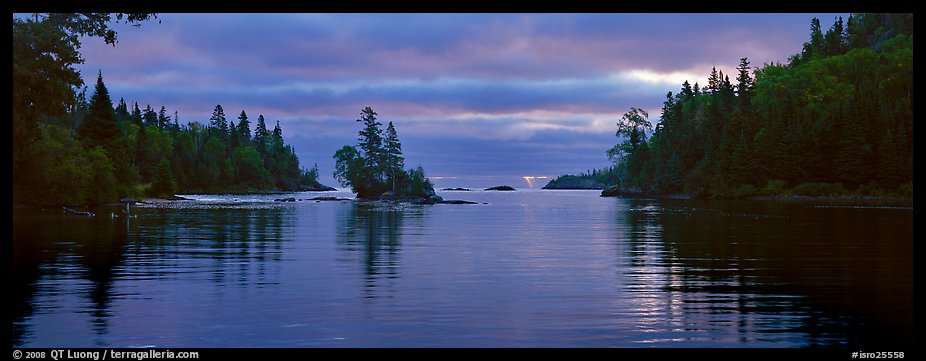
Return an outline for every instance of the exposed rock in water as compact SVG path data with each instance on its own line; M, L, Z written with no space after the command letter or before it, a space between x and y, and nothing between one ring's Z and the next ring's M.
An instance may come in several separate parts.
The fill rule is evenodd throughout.
M296 198L292 197L287 197L289 198L284 198L274 199L275 202L296 202Z
M442 204L480 204L477 202L468 201L462 200L448 200L444 201L440 201L437 203Z
M434 204L444 200L443 198L433 193L433 189L429 194L397 194L390 192L385 192L378 198L379 200L399 202L408 202L414 204Z
M502 186L497 186L484 189L487 191L515 191L516 189L510 186L506 185L500 185Z
M565 175L552 180L541 189L603 189L607 188L607 185L603 183L587 177L574 176L570 175Z
M637 188L627 189L623 189L615 185L616 186L611 186L603 190L600 195L602 197L643 197L648 196Z
M463 188L444 188L441 190L446 191L471 191L471 189Z
M67 213L85 216L95 216L95 214L91 212L87 212L77 211L73 209L66 207L62 207L65 212Z
M315 197L308 200L315 201L347 201L352 200L348 198L328 197Z
M337 189L332 187L320 184L315 185L306 188L301 191L317 192L332 191L336 191Z

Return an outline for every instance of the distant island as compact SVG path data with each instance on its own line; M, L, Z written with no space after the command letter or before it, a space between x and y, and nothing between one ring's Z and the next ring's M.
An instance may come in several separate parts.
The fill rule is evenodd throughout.
M484 190L489 191L515 191L516 189L510 186L506 185L499 185L501 186L496 186L487 188Z
M568 174L559 176L546 184L542 189L570 189L593 190L599 190L604 189L616 182L616 174L612 168L606 168L599 170L597 169L575 175Z

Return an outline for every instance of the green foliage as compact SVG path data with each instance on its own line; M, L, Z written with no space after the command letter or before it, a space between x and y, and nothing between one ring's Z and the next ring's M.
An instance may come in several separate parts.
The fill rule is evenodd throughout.
M347 186L351 187L353 192L358 193L365 189L369 188L368 180L360 173L364 166L364 161L357 149L352 146L346 145L335 152L334 156L335 162L335 170L333 174L334 178L343 186Z
M257 139L252 143L249 123L243 110L237 126L230 129L221 105L216 105L208 128L194 122L182 128L176 111L172 118L163 105L157 113L149 104L142 112L136 101L130 112L127 102L121 98L115 108L100 71L90 102L86 98L87 87L73 66L82 62L79 50L84 37L102 37L107 44L116 44L118 34L110 28L110 22L136 23L156 17L151 14L55 14L36 14L30 18L13 18L13 143L14 202L46 205L109 202L121 197L138 194L139 182L153 181L151 192L157 195L171 195L178 191L203 191L298 190L317 180L317 174L306 178L292 147L285 144L279 122L271 135L267 130L262 115L259 120Z
M853 14L846 27L840 19L825 33L816 18L812 21L810 42L787 65L765 64L750 75L748 58L740 59L736 86L731 85L722 70L712 69L707 86L702 93L685 82L677 95L667 94L660 121L647 141L648 128L626 120L634 117L633 112L627 114L618 125L617 135L624 140L608 151L618 173L616 185L657 193L676 193L680 190L694 196L735 197L754 191L747 185L766 184L760 194L782 194L784 184L810 184L793 189L817 194L851 190L873 182L883 189L896 189L912 181L913 117L913 56L912 14ZM820 184L844 184L843 188L821 188ZM642 140L635 143L631 137L639 129L645 130L636 137Z
M780 195L784 194L785 188L785 182L781 180L769 180L766 185L760 192L763 195L773 196L774 195Z
M365 126L359 132L358 147L346 145L334 153L335 165L334 177L344 186L350 186L359 198L375 198L390 190L395 194L422 195L433 195L433 185L424 175L424 171L420 166L416 169L405 171L400 142L393 123L389 122L384 138L380 123L376 118L377 113L369 107L364 107L358 120Z
M38 122L53 119L66 120L68 110L79 110L75 89L80 89L84 83L74 65L84 63L79 52L82 40L88 37L102 37L106 43L116 45L117 33L109 26L114 15L107 13L52 13L48 14L35 14L28 18L13 17L12 31L13 87L12 96L13 124L13 173L22 175L27 162L32 162L24 155L38 138ZM153 14L120 14L115 14L116 23L138 23L157 16ZM20 181L30 177L17 176L13 180L14 193L34 185Z
M32 185L24 188L20 193L14 193L14 203L20 196L27 203L39 205L75 205L110 202L117 200L118 187L111 162L102 148L98 146L90 150L86 150L72 132L55 126L41 125L37 128L39 135L37 141L25 151L30 162L20 175L22 181Z
M837 196L847 194L846 190L842 184L837 183L837 184L818 182L810 182L806 183L802 183L789 192L796 195L811 196Z
M755 186L751 184L744 184L738 186L733 192L733 198L741 198L750 196L758 194L759 190Z
M417 195L423 195L425 196L433 194L433 184L426 176L423 167L419 166L408 171L408 184L406 194Z
M169 161L165 159L160 162L157 168L157 171L151 186L148 191L149 195L156 197L167 198L174 196L178 189L176 182L173 175Z
M237 183L249 188L260 189L265 189L270 182L271 176L264 167L261 155L252 146L236 147L232 156L234 167L237 171Z
M119 126L116 122L113 106L109 93L103 81L101 72L100 71L97 81L89 106L89 112L80 125L78 129L78 133L84 145L89 148L100 146L112 152L113 144L116 138L120 136Z

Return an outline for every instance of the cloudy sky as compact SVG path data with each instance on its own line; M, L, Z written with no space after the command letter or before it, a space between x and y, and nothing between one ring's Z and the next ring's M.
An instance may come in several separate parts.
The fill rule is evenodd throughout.
M304 168L317 163L324 183L332 184L333 153L344 144L356 144L360 109L371 105L383 123L393 121L399 133L408 166L422 165L438 187L455 186L481 187L502 184L527 187L524 176L551 177L610 165L604 152L615 143L615 121L632 106L645 108L655 124L666 91L677 92L683 80L704 85L712 65L732 76L741 57L748 57L753 66L786 61L808 39L810 18L819 17L825 31L839 14L159 14L159 21L147 22L139 28L118 25L119 43L114 48L97 39L86 39L81 50L86 62L78 67L89 84L100 69L113 98L178 112L182 124L192 121L207 123L215 104L221 104L230 119L245 110L253 122L262 113L271 125L279 120L287 141L294 146Z

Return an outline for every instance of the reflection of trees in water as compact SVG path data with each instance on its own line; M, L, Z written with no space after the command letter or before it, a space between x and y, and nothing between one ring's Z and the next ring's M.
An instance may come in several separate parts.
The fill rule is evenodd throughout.
M132 211L139 216L129 222L100 215L91 218L56 214L52 212L33 212L14 219L13 306L13 345L23 345L31 335L27 323L37 307L34 300L36 294L51 296L68 293L73 290L46 289L55 282L44 282L42 290L37 287L41 280L64 278L78 278L90 281L90 286L77 291L91 302L82 311L91 315L91 327L98 336L97 345L104 346L103 336L107 334L113 300L123 297L115 292L114 287L121 278L170 279L181 277L194 277L204 269L210 273L213 281L223 284L229 275L242 285L267 283L267 265L282 260L282 225L291 209L267 209L211 209L207 210L173 209L142 209Z
M365 290L367 298L372 298L385 296L377 292L377 288L386 286L399 277L399 257L401 249L401 239L403 228L403 223L406 218L420 218L424 213L424 208L417 206L412 206L379 202L356 202L344 208L338 218L338 240L339 248L353 254L362 253L366 285Z
M842 227L861 228L872 220L852 219L835 221L819 213L788 209L787 213L771 205L728 202L653 200L624 200L626 207L616 214L618 223L625 227L621 238L625 240L627 289L639 303L641 311L662 315L666 324L650 325L665 331L674 328L691 332L681 334L698 335L698 331L708 330L706 334L733 335L740 341L771 340L814 346L861 345L867 340L894 342L881 334L885 328L875 324L869 314L888 311L878 309L878 301L862 306L865 302L856 299L873 296L855 295L858 288L873 293L884 293L874 278L859 276L857 264L863 264L864 249L874 247L869 240L904 239L907 235L856 229L847 231ZM905 327L901 313L894 320L893 334ZM880 264L881 272L904 278L904 267L886 272ZM901 299L898 304L880 304L889 307L909 308L912 316L912 306ZM847 254L843 248L861 249L862 254ZM884 253L884 249L871 249L875 253Z
M80 289L77 293L88 298L91 303L86 311L91 317L91 327L99 337L108 333L108 320L111 316L109 309L111 305L113 281L123 260L127 236L127 224L101 216L91 218L57 214L53 212L35 212L23 211L22 218L14 221L14 272L13 345L23 344L30 334L25 322L35 311L34 297L36 292L67 294L70 290L59 290L45 289L48 285L39 290L37 284L42 279L72 278L76 275L91 282L87 289ZM99 338L96 344L104 345Z
M284 221L292 216L293 208L250 208L166 210L152 210L153 214L147 217L140 230L140 240L133 249L141 259L140 265L145 265L139 271L149 276L162 277L177 277L206 269L212 282L223 284L232 281L243 287L256 283L263 284L268 281L267 266L282 260L283 235L282 230Z

